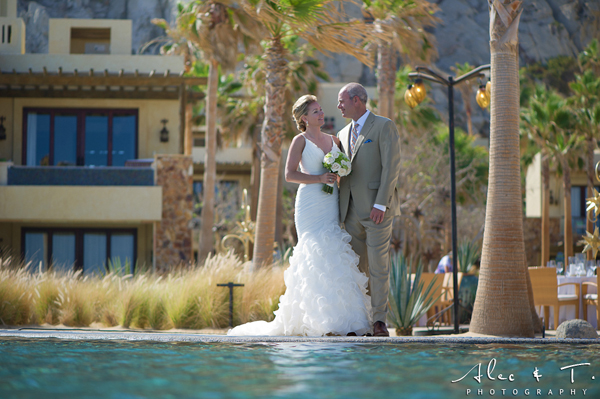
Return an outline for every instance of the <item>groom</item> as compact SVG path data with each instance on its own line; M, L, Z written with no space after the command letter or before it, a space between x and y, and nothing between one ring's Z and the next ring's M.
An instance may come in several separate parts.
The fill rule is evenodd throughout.
M345 223L345 228L352 237L351 245L360 258L358 269L369 277L369 288L373 313L373 336L390 336L385 323L388 309L389 275L389 249L393 220L398 211L398 196L396 188L399 173L400 155L400 145L399 134L395 125L391 120L374 114L366 109L368 97L365 88L357 83L349 83L341 89L338 95L338 105L343 117L352 119L351 123L337 133L345 152L352 161L352 173L340 180L340 220Z

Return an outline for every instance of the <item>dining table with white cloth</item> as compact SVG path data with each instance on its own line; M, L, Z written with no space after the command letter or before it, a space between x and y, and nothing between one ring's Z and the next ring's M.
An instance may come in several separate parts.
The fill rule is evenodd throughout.
M597 279L596 276L587 277L569 276L558 275L558 295L561 296L576 295L575 286L571 284L560 286L561 284L572 283L579 284L580 288L579 315L575 315L575 305L566 305L560 306L559 319L559 324L565 321L575 319L583 319L582 288L581 283L586 282L592 282L596 283ZM596 309L594 306L588 306L587 320L594 328L598 329ZM549 327L555 330L558 326L553 326L554 322L554 308L550 306ZM594 294L598 292L595 286L588 286L588 294ZM540 311L540 307L536 307L539 315L543 318L543 312Z

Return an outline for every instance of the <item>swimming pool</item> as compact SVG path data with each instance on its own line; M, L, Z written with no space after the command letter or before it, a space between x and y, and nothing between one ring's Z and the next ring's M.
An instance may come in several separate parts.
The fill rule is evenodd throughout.
M504 396L509 397L600 397L600 345L556 344L517 345L510 343L481 344L449 343L440 341L399 343L313 342L224 342L162 342L111 340L94 341L51 339L31 339L0 337L0 398L318 398L455 398Z

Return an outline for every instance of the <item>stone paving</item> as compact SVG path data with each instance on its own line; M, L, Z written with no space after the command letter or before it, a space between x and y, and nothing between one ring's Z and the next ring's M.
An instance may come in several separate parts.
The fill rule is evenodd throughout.
M250 337L234 337L223 334L214 334L222 330L203 332L168 331L164 332L152 331L74 329L52 329L24 327L24 328L0 329L0 339L9 337L35 339L95 340L116 340L139 341L174 342L223 343L284 343L295 342L334 343L349 342L369 344L393 344L430 343L434 342L443 343L478 344L554 344L558 343L573 344L600 344L600 340L588 339L559 339L549 336L545 338L510 338L478 335L470 333L451 335L399 337L288 337L279 336L275 337L262 336Z

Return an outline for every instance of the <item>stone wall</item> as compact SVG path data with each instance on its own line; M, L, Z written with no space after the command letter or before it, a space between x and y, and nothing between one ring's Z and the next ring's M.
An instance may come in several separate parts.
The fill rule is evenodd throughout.
M155 155L156 184L162 186L163 190L162 195L163 204L162 211L162 221L156 224L154 234L154 263L157 272L165 272L189 263L192 259L192 231L189 225L193 215L193 164L191 156L175 155Z
M540 266L541 258L541 218L525 218L523 226L524 232L525 251L526 253L528 266ZM553 259L556 255L557 252L564 252L563 241L563 233L560 228L561 222L561 218L550 218L550 258Z

